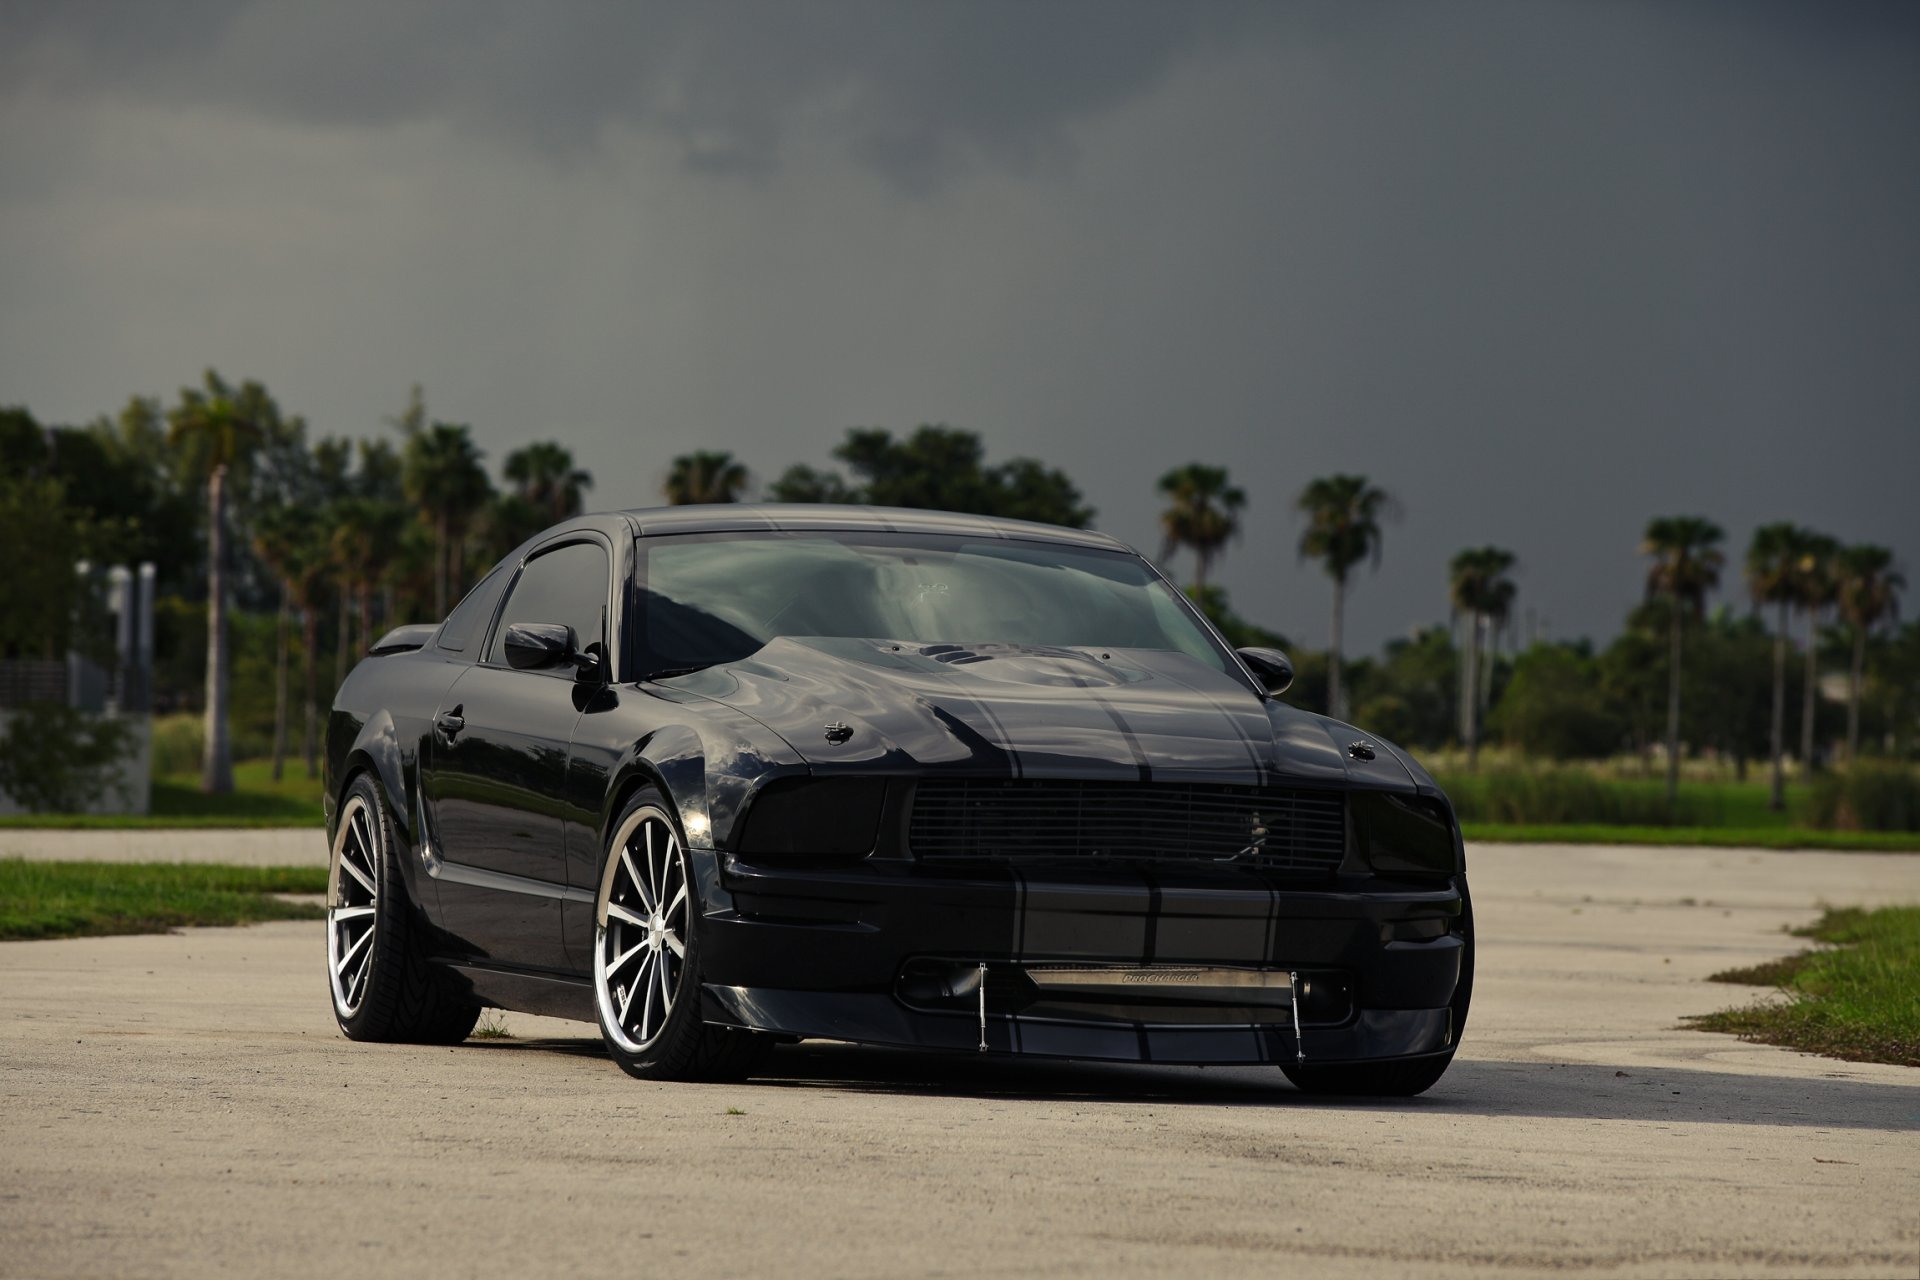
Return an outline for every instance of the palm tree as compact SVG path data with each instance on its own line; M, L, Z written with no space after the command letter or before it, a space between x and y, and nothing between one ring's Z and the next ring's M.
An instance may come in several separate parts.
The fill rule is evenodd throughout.
M373 594L402 538L407 517L403 508L369 499L353 498L337 503L331 546L335 568L340 577L340 591L343 611L350 598L358 603L359 647L364 650L373 644Z
M516 485L518 497L541 511L548 523L556 523L579 514L582 508L584 491L593 485L590 472L575 467L571 452L557 442L547 441L530 444L507 455L502 468L505 477Z
M241 412L234 391L210 369L205 373L205 390L182 389L180 406L171 413L169 444L185 453L193 470L205 477L208 497L208 634L204 739L201 788L207 794L228 794L233 787L228 715L230 660L227 638L227 565L226 486L231 472L244 467L262 438L261 428Z
M1344 598L1351 569L1368 558L1377 567L1381 552L1381 518L1392 511L1392 499L1362 475L1338 474L1313 480L1298 496L1295 506L1309 518L1299 544L1300 557L1319 559L1334 583L1329 652L1329 713L1338 720L1346 717L1342 675Z
M1703 517L1658 517L1649 522L1640 545L1641 552L1654 558L1647 577L1647 595L1664 595L1669 600L1670 660L1668 704L1666 797L1670 808L1676 802L1678 782L1682 636L1686 616L1702 616L1706 594L1717 586L1725 557L1718 547L1724 535L1720 527Z
M481 462L482 453L473 443L468 426L436 422L409 433L404 452L403 486L407 498L418 506L435 537L434 618L445 617L450 596L458 590L464 556L461 552L467 528L492 489Z
M1468 652L1462 668L1461 734L1468 751L1469 769L1476 769L1480 719L1484 711L1485 696L1480 692L1482 632L1506 624L1517 589L1507 575L1517 562L1512 552L1492 546L1460 551L1450 564L1450 594L1454 610L1468 617Z
M1839 542L1825 535L1810 532L1801 552L1795 573L1798 603L1807 616L1807 632L1802 717L1802 759L1809 774L1814 767L1818 684L1818 633L1821 614L1835 603L1838 587L1834 561L1840 550Z
M1835 558L1838 611L1851 630L1853 650L1850 673L1847 730L1847 761L1858 758L1859 715L1866 644L1870 630L1884 622L1898 621L1898 592L1906 587L1904 577L1892 567L1892 552L1884 547L1863 544L1843 548Z
M698 451L674 458L663 486L663 494L671 505L732 503L738 501L749 480L747 468L726 451Z
M1245 491L1231 484L1227 469L1194 462L1168 471L1159 479L1158 490L1172 501L1160 517L1165 536L1161 559L1170 559L1182 546L1192 549L1196 557L1195 590L1205 593L1211 564L1240 532L1239 514L1246 502Z
M272 777L277 782L283 777L287 727L288 674L290 638L290 615L293 593L290 581L298 536L296 521L298 509L290 506L268 508L257 516L254 525L253 549L272 572L279 588L276 621L275 701L272 749Z
M1745 576L1755 605L1776 604L1779 616L1774 636L1772 708L1771 715L1771 783L1769 808L1778 811L1784 808L1784 724L1786 647L1788 643L1790 610L1797 598L1795 571L1808 537L1805 531L1790 522L1778 522L1755 529L1745 560Z

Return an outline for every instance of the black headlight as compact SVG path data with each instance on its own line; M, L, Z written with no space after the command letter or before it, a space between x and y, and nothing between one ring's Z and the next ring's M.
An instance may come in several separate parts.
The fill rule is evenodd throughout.
M741 857L862 857L874 849L886 786L885 779L796 777L771 781L754 797L743 818L735 850Z
M1434 797L1363 791L1352 793L1352 807L1357 835L1370 867L1378 874L1449 875L1459 870L1459 848L1451 812L1445 802Z

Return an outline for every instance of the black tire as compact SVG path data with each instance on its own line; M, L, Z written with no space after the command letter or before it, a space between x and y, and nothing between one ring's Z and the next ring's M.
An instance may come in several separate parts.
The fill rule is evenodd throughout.
M674 808L655 787L637 791L620 810L609 829L597 902L592 979L597 1017L610 1056L627 1074L646 1080L735 1080L745 1078L763 1063L771 1047L770 1036L703 1023L700 1014L701 912L698 883Z
M340 1030L353 1041L453 1044L467 1039L478 1018L481 1006L457 988L451 976L429 964L422 950L426 926L410 897L395 851L401 848L379 788L370 774L360 773L345 791L329 863L327 940L330 999Z
M1463 912L1461 926L1465 941L1460 978L1452 1002L1452 1035L1449 1048L1442 1054L1422 1058L1372 1063L1330 1064L1281 1064L1281 1070L1296 1087L1309 1094L1333 1096L1412 1097L1425 1092L1440 1080L1450 1066L1464 1031L1471 1002L1475 962L1475 941L1471 900L1464 883L1462 887Z

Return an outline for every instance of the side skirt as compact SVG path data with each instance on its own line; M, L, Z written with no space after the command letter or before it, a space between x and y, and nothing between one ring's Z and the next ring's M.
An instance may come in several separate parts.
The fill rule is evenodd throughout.
M434 964L445 968L464 980L473 998L485 1005L516 1011L592 1023L597 1020L591 984L587 979L532 973L448 960L433 960Z

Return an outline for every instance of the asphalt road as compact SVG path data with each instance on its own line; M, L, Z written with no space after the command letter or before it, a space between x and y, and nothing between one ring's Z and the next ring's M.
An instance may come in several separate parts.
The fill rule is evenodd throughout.
M1780 929L1812 919L1815 905L1920 900L1920 857L1492 846L1470 852L1482 946L1475 1010L1454 1070L1425 1098L1382 1104L1308 1101L1272 1071L1102 1067L930 1058L811 1044L782 1051L770 1079L730 1086L646 1085L619 1074L583 1025L506 1015L513 1038L435 1049L351 1045L336 1033L325 1002L320 925L304 922L153 937L0 944L0 1275L777 1275L1517 1275L1559 1270L1631 1275L1920 1275L1920 1072L1823 1060L1682 1029L1678 1019L1755 996L1701 981L1709 972L1796 949ZM164 857L199 833L147 833L144 855Z

